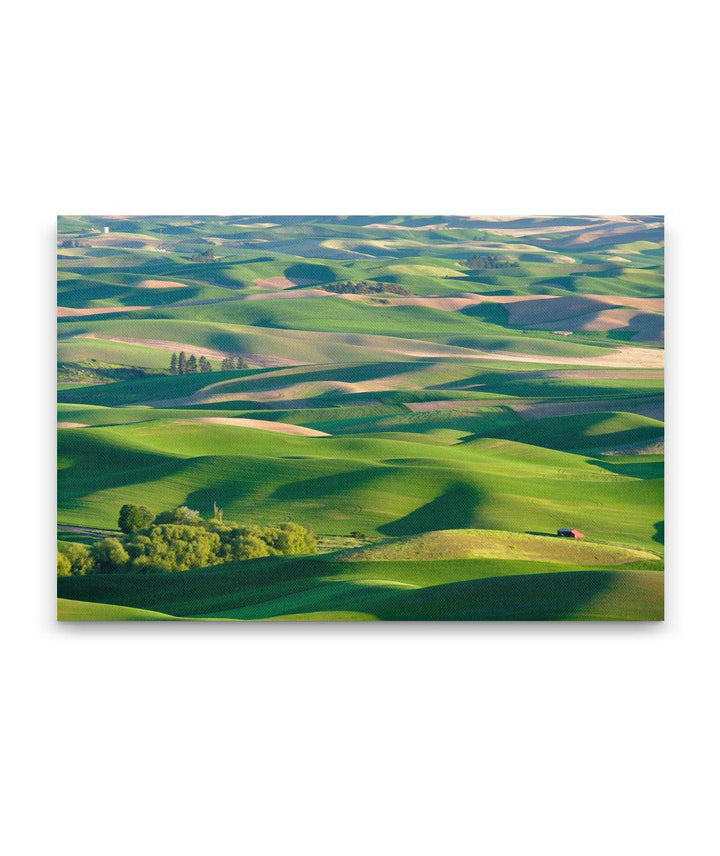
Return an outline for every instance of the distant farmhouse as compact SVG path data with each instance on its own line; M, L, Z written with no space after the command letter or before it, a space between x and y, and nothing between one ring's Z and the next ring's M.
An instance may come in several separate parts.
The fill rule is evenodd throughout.
M584 538L584 534L581 530L575 529L562 528L557 530L557 535L560 537L565 537L569 538L580 539Z

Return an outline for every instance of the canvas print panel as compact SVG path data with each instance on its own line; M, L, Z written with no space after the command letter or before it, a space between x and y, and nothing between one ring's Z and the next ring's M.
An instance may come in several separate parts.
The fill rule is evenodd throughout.
M58 617L63 620L660 620L663 615L663 217L656 216L442 216L62 216L58 218Z

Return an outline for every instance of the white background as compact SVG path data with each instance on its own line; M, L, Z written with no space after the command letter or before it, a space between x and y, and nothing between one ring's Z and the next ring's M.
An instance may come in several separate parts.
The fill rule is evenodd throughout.
M2 262L4 353L2 616L5 700L2 705L7 853L18 854L349 854L705 854L717 849L717 698L717 395L718 293L716 25L705 2L357 2L95 2L17 3L4 12ZM649 625L174 625L57 626L53 608L54 442L54 218L57 213L305 213L666 214L668 244L668 621Z

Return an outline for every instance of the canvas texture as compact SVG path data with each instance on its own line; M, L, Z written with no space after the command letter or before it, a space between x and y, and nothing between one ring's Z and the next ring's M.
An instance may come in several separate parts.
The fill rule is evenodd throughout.
M68 621L646 621L663 619L664 467L664 225L662 216L114 216L58 217L58 542L57 557L58 619Z

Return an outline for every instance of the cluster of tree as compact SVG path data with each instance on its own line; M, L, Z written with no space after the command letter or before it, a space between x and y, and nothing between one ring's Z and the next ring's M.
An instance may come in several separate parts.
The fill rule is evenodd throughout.
M212 262L216 261L216 257L212 248L210 248L204 251L195 254L190 258L194 262L205 263Z
M124 536L106 538L89 546L72 542L57 552L57 576L117 573L158 573L197 569L234 561L271 556L317 552L317 542L312 530L291 522L264 526L254 525L242 526L237 523L223 520L221 511L216 506L213 518L204 520L198 511L183 506L154 516L143 506L123 505L118 522Z
M170 363L170 375L177 375L212 372L212 368L211 364L205 356L201 355L199 360L192 354L188 357L183 350L179 355L173 352Z
M221 365L221 370L225 371L240 370L248 367L246 363L240 356L234 357L232 355L223 359Z
M489 255L475 254L464 262L465 267L475 270L493 270L519 267L519 262L502 255Z
M345 294L369 294L388 293L407 296L413 294L407 289L394 283L368 281L352 282L348 281L323 285L322 288L327 291L334 293Z
M77 239L65 239L60 245L61 248L76 248L82 246L81 242Z

